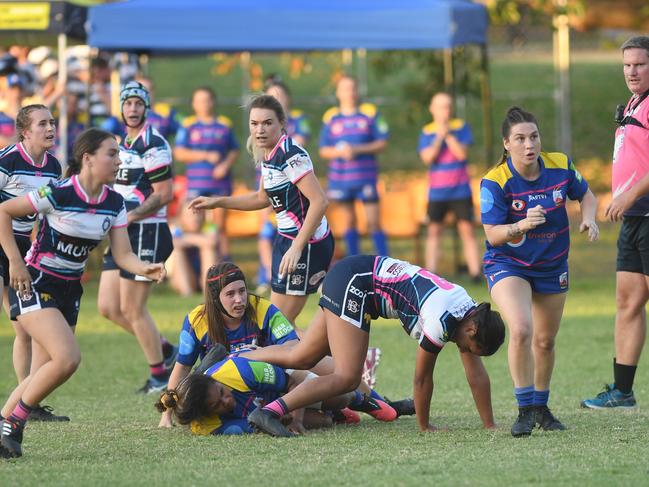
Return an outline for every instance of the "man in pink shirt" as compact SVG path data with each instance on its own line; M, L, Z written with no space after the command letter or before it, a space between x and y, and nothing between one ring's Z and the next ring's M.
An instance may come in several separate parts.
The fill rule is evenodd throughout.
M646 336L646 323L645 306L649 298L649 49L649 36L636 36L627 40L622 46L625 81L632 95L623 111L619 109L616 117L619 125L616 131L613 158L613 199L605 213L611 221L622 221L618 242L618 250L616 270L616 298L614 382L594 398L582 401L581 406L594 409L623 408L632 408L637 405L632 388L635 374Z

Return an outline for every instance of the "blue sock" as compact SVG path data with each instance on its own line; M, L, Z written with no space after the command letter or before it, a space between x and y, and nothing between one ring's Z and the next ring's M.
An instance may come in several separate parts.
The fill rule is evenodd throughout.
M350 402L349 406L354 407L360 406L363 402L364 397L362 393L357 390L355 391L354 392L354 399Z
M359 232L355 229L350 229L344 233L344 238L347 250L347 255L356 255L360 253L359 242Z
M260 263L259 265L257 277L257 281L258 285L264 285L269 283L269 282L265 267Z
M380 231L375 231L372 235L374 246L378 255L387 256L389 252L388 251L387 238L384 232L379 230Z
M372 390L370 396L371 398L375 399L380 400L387 403L387 402L379 393L374 390Z
M525 407L533 405L534 397L534 385L518 388L514 388L514 393L519 407Z
M534 394L533 403L534 406L547 406L549 400L549 396L550 392L549 390L540 391L536 390L534 390Z

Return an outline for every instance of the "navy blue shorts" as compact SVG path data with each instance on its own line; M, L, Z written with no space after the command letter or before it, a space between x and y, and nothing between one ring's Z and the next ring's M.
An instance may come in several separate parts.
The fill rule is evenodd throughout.
M81 298L83 291L80 280L65 280L40 271L28 265L28 270L32 278L32 293L29 299L22 300L11 287L9 291L10 314L11 320L16 320L17 317L33 311L50 308L58 309L71 328L76 326L79 312Z
M379 198L378 191L376 183L369 183L356 186L341 186L330 182L327 191L327 197L333 201L342 202L352 202L356 200L369 203L378 202Z
M427 215L430 223L442 223L447 213L452 212L455 216L457 220L463 220L473 222L474 218L473 204L470 197L465 199L442 201L428 201Z
M371 320L378 317L374 299L373 270L376 257L367 255L358 255L346 258L336 263L328 273L323 284L322 295L318 304L323 308L327 309L349 323L369 333Z
M152 223L140 223L136 222L128 225L128 229L129 238L133 252L137 255L140 260L150 263L156 263L165 262L171 254L173 247L173 239L169 228L166 222ZM103 258L103 271L120 269L120 277L131 280L137 281L150 282L150 279L143 276L137 276L118 268L113 258L109 247L107 248Z
M292 240L278 233L275 238L273 245L271 290L279 294L302 296L315 293L325 276L332 260L334 249L334 239L330 231L327 236L318 242L306 244L296 269L292 274L284 275L283 279L279 280L279 266L283 256L292 244Z
M569 273L567 264L560 266L555 270L541 272L522 269L497 263L484 266L484 273L490 291L496 283L505 278L515 276L524 279L530 284L532 291L541 294L556 294L568 292L569 286Z
M7 287L9 284L9 261L1 246L0 248L0 273L2 276L4 286ZM19 235L15 235L16 242L21 255L24 258L30 248L31 244L30 237Z

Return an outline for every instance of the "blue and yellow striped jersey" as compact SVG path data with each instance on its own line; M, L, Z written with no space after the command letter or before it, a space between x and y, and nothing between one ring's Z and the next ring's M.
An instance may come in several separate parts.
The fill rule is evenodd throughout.
M244 318L239 327L233 330L226 329L226 338L228 343L224 344L229 351L233 352L246 345L254 344L260 346L265 346L285 343L287 341L298 339L296 332L289 321L278 308L265 299L249 294L249 303L256 311L256 324L249 322ZM177 360L181 365L193 366L198 358L202 358L212 346L208 334L208 324L207 317L204 312L204 305L200 305L195 308L185 317L179 339L179 352Z

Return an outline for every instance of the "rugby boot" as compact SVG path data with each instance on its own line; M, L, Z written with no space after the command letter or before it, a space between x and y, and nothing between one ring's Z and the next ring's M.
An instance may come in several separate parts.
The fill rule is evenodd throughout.
M257 407L248 417L248 422L256 429L275 437L292 437L296 435L287 429L276 416L260 407Z
M522 407L519 407L519 414L511 429L512 436L519 437L527 436L531 435L533 429L536 423L536 410L534 406L526 406Z
M43 405L39 405L32 410L29 416L29 421L54 422L69 422L70 418L67 416L54 414L52 406Z
M22 456L22 447L21 445L23 437L23 427L12 421L6 418L1 422L0 443L0 457L5 458L17 458Z
M536 422L539 426L539 427L545 431L561 431L566 430L566 426L561 423L552 413L546 404L545 406L536 406Z

